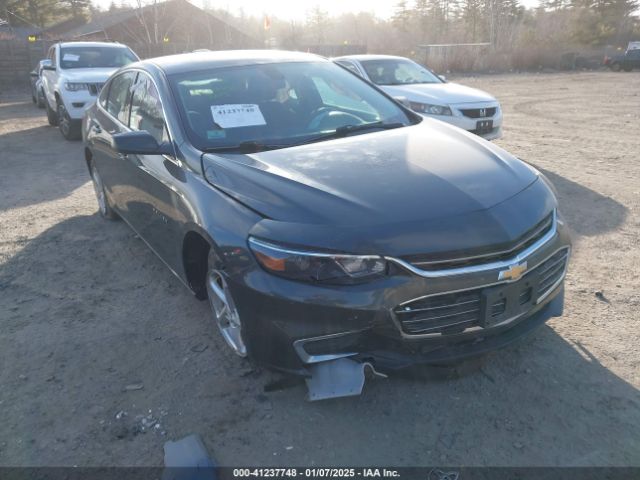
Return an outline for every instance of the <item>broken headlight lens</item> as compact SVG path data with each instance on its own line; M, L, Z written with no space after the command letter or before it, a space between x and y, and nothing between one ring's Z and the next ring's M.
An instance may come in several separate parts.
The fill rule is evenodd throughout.
M370 255L347 255L296 250L266 242L250 237L249 245L259 264L268 271L276 275L299 281L324 283L329 284L354 284L367 282L386 275L387 269L387 261L380 256Z

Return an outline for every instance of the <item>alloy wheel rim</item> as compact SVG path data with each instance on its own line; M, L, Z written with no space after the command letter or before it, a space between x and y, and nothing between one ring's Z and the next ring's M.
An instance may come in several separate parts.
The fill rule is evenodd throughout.
M223 337L227 343L236 354L242 357L247 357L247 350L243 338L240 318L226 281L221 273L216 270L212 270L209 274L207 281L207 287L209 295L209 301L219 329Z
M58 107L58 114L60 125L60 127L64 134L67 135L69 131L69 120L65 110L64 105L60 104Z
M94 189L97 199L100 211L102 214L106 214L106 200L103 185L100 176L94 166L92 165L91 171Z

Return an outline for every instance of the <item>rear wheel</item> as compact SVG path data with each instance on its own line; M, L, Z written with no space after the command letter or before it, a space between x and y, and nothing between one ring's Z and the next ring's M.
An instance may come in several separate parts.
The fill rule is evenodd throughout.
M59 129L63 136L67 140L76 140L80 138L81 129L80 121L71 119L63 103L60 101L57 107L57 116L59 124Z
M623 67L623 70L626 72L630 72L632 71L632 67L628 66L624 66L626 67Z
M38 93L37 100L37 107L41 109L44 108L45 108L45 98L44 93L41 89Z
M58 124L58 117L56 112L50 107L49 102L48 102L45 97L45 106L47 118L49 125L53 126L57 126Z
M211 253L209 263L209 267L207 275L207 288L210 306L215 320L219 330L228 345L234 353L241 357L247 357L248 353L244 339L242 323L228 284L222 271L218 269L219 265L215 261L215 256Z
M90 173L99 208L100 215L105 218L110 220L114 220L118 218L117 213L112 208L109 201L100 175L93 162L94 161L90 161Z

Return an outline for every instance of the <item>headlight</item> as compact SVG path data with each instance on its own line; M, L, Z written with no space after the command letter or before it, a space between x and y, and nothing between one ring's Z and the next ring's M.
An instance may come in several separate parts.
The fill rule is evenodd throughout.
M387 267L386 261L382 257L373 255L348 255L324 253L290 249L250 237L249 245L257 260L262 267L271 273L294 280L330 284L354 284L366 282L386 275Z
M435 105L416 102L409 102L411 109L419 113L429 114L434 115L446 115L451 116L452 112L450 108L446 106Z
M66 81L65 86L66 90L71 91L89 90L88 89L88 84L85 83L67 82Z

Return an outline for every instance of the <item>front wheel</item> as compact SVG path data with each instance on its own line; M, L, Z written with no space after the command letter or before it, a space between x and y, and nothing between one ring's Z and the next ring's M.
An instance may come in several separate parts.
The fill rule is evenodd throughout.
M63 136L67 140L78 140L81 135L81 121L71 119L63 103L59 102L57 109L57 116L59 123L59 129Z
M621 69L621 65L618 63L613 63L610 67L612 71L617 72L619 72Z
M207 276L207 290L211 309L218 328L224 339L233 352L241 357L247 357L248 353L243 334L243 328L240 317L230 290L228 284L222 271L217 268L216 262L211 260L213 256L211 254Z
M111 206L106 193L101 177L92 160L89 165L90 173L99 208L99 212L102 217L111 220L116 220L118 216Z

